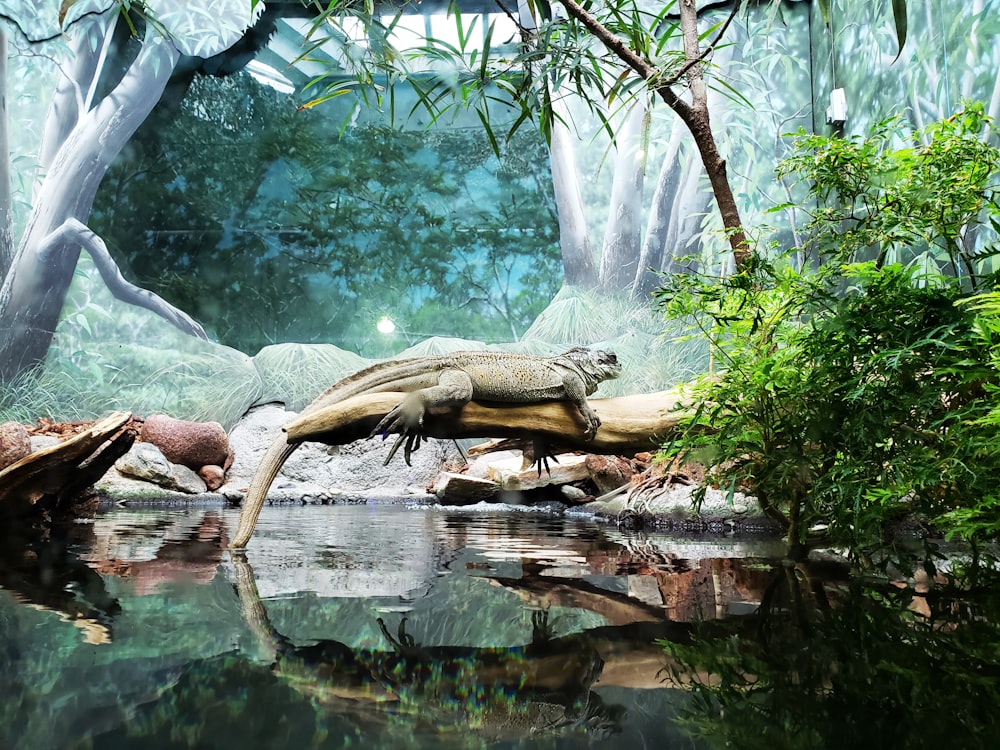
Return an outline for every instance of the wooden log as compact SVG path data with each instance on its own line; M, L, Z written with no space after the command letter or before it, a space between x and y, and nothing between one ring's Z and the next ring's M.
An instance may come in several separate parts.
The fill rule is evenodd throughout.
M437 438L538 437L550 445L595 453L627 455L656 448L667 439L683 417L683 410L691 405L681 388L661 392L607 399L596 399L589 402L603 422L595 437L589 441L584 435L582 419L574 406L564 401L517 405L490 405L472 402L457 411L426 414L423 434ZM402 400L405 393L383 392L353 397L295 419L284 427L289 442L308 440L330 444L344 444L368 436L379 420Z
M134 435L120 435L110 442L129 422L132 414L119 412L111 415L65 441L30 454L0 471L0 508L4 514L30 511L43 497L50 497L57 503L82 489L81 480L88 484L96 480L117 457L129 449Z
M552 485L562 485L586 479L590 476L585 462L586 456L582 455L563 454L549 460L549 472L543 469L540 474L536 466L524 467L520 459L501 461L488 467L488 476L505 491L524 491Z

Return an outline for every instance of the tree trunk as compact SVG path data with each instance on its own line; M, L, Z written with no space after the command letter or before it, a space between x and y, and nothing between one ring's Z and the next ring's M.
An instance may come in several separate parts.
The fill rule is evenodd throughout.
M7 81L7 42L5 30L0 26L0 278L6 275L14 255L11 180L11 166L8 135L8 113L6 85Z
M641 225L642 195L644 183L645 159L641 153L643 124L649 113L644 99L639 99L625 117L624 123L616 135L615 143L616 151L615 165L608 217L600 264L600 285L603 290L613 292L628 289L635 279L641 248Z
M669 271L664 262L669 251L668 240L668 232L671 222L672 211L680 185L682 166L680 160L680 146L683 129L675 124L661 167L654 192L644 240L633 285L633 296L639 298L648 294L660 285L659 279L653 271Z
M551 99L554 112L549 148L550 162L560 235L560 245L566 283L574 286L593 287L598 283L592 248L589 238L579 183L579 175L574 157L573 142L568 123L569 115L564 103L554 93Z
M79 116L55 155L35 198L32 212L25 232L0 291L0 381L8 380L40 363L48 350L80 252L79 243L68 240L39 254L42 241L71 218L86 223L98 187L112 161L158 101L179 56L171 41L149 31L138 55L115 88L94 107L81 112L64 99L54 114L60 121L53 126L56 133L63 128L62 119L79 112ZM112 24L105 19L107 35L113 33ZM52 144L58 136L51 134Z
M690 65L686 74L692 95L691 106L686 110L675 110L684 120L691 131L709 177L724 226L731 244L737 269L741 269L749 258L749 251L738 209L728 177L725 160L720 155L712 132L708 104L708 93L704 78L701 62ZM681 27L684 44L685 59L690 62L699 61L700 55L696 0L680 0ZM662 97L664 92L658 90Z
M72 61L66 65L56 84L43 129L39 150L39 166L43 173L49 169L81 116L81 111L86 112L88 102L92 101L97 84L99 62L106 51L106 43L111 40L117 12L110 10L90 22L80 21L73 27Z
M587 228L573 146L573 137L569 125L571 116L565 102L547 81L547 92L552 112L552 119L549 142L550 166L560 239L560 247L566 284L590 288L597 285L597 272ZM524 30L533 32L537 30L534 14L536 7L530 0L518 0L518 22ZM537 44L526 36L522 39L526 48L532 48Z

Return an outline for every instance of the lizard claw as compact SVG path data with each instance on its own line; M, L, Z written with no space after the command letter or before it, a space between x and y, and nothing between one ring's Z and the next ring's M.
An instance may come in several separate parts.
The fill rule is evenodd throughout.
M399 433L404 434L423 427L423 413L415 416L408 414L401 403L387 413L371 432L370 437L380 433L384 440L390 433Z
M369 436L381 435L384 441L392 433L399 434L384 462L386 466L402 445L404 452L404 460L407 465L411 465L411 454L420 447L424 422L424 412L422 408L405 400L388 412L372 431Z
M538 438L534 438L531 443L531 449L523 452L525 457L524 468L530 465L537 466L538 476L541 477L543 468L551 477L551 470L549 464L550 460L559 465L556 455L550 452L548 444L545 440Z
M601 424L601 421L599 417L592 409L587 412L583 412L585 423L584 437L588 440L593 440Z
M404 460L407 465L411 467L411 456L414 451L419 449L422 437L421 433L414 431L406 431L399 434L382 465L388 465L401 446L404 448ZM383 435L384 440L387 435Z

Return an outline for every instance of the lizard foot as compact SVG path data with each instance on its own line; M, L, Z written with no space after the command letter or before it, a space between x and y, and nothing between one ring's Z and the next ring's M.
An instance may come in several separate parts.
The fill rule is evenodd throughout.
M399 434L384 462L386 466L397 452L400 447L404 446L404 460L407 465L411 465L411 454L418 449L423 438L422 431L424 416L424 409L420 404L405 398L401 403L387 413L371 432L370 436L381 435L384 441L392 433Z
M551 470L549 464L550 460L559 465L559 463L555 455L549 450L549 446L547 442L540 438L533 438L531 442L531 447L522 451L523 461L523 467L526 468L531 465L535 465L537 468L538 476L541 477L543 468L551 477Z
M585 423L584 437L588 440L593 440L596 435L601 423L599 416L591 409L586 410L588 411L582 412Z

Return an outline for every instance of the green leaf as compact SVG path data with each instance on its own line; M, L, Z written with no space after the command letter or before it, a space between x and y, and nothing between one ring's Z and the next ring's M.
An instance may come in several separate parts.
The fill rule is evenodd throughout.
M825 26L829 28L831 23L830 8L830 0L818 0L818 6Z
M500 149L492 127L488 117L488 113L483 111L482 109L477 108L476 111L480 119L486 134L489 140L494 153L499 158L501 154Z
M898 44L898 51L896 57L893 61L898 60L904 46L907 36L907 5L906 0L892 0L892 6Z

